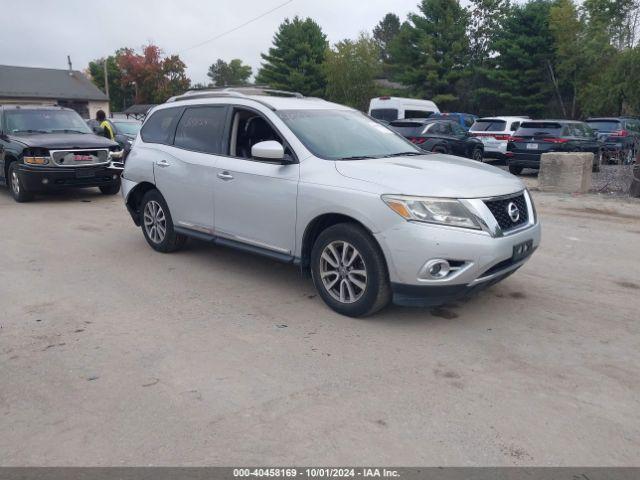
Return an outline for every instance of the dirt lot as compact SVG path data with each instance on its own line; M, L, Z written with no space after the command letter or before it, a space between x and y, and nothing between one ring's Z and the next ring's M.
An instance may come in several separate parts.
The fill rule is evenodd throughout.
M178 254L162 255L150 250L126 213L120 198L89 192L44 197L33 203L17 205L0 189L0 270L3 279L0 288L0 465L394 464L398 465L640 465L640 202L585 196L534 194L544 227L542 247L521 271L470 301L431 311L393 307L370 319L349 319L332 314L317 298L309 280L301 280L297 268L196 242Z

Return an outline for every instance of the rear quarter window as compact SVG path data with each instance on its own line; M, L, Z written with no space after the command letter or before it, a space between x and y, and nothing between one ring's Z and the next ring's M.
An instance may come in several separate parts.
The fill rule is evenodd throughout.
M371 116L376 119L385 121L390 122L398 119L398 109L371 109Z
M405 113L404 117L407 118L411 119L416 118L427 118L431 116L434 112L433 111L415 110L405 110Z
M175 125L178 117L182 111L182 108L168 108L153 112L144 124L140 132L143 141L147 143L171 144L173 140L173 136L175 132Z

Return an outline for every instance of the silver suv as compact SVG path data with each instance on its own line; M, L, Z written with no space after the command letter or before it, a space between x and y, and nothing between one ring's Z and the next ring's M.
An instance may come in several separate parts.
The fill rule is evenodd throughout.
M160 252L176 251L190 236L298 265L310 273L319 295L333 310L348 316L369 316L392 301L402 305L434 307L501 281L525 263L540 242L540 227L530 195L518 178L496 168L470 160L439 154L425 153L383 125L353 109L314 98L272 90L228 89L188 93L151 110L128 158L122 177L122 191L128 210L151 247Z

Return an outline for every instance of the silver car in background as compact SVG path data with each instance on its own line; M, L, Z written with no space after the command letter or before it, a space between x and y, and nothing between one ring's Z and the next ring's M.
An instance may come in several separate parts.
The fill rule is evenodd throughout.
M122 177L122 192L127 208L151 247L160 252L176 251L191 237L293 263L310 272L318 293L328 306L346 316L369 316L389 303L414 306L436 306L464 296L504 279L526 262L540 242L540 227L531 197L519 179L497 168L458 157L423 152L386 127L351 108L286 92L250 88L190 92L157 107L149 114L127 160Z

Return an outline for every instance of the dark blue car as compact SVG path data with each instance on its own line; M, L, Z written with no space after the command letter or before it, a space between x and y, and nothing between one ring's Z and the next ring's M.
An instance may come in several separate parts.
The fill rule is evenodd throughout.
M445 120L452 121L458 124L463 128L468 131L477 119L478 118L476 115L465 113L432 113L429 118L432 119L441 119Z

